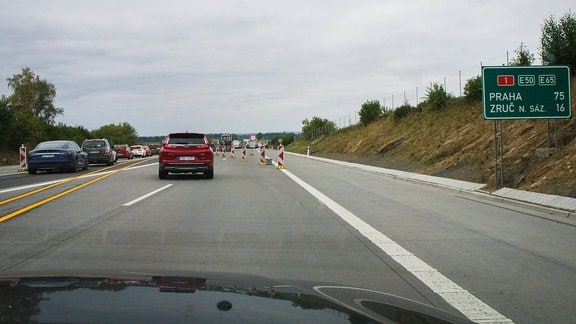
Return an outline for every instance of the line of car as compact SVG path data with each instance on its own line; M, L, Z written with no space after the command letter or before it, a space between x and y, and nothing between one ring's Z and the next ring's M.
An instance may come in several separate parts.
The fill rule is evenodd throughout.
M134 145L120 144L112 147L107 139L86 139L80 147L75 141L67 140L58 140L41 142L32 150L27 153L27 168L29 174L35 174L39 171L69 171L76 172L80 170L86 170L90 164L101 164L112 165L120 158L132 159L134 157L147 157L158 153L158 145Z
M131 159L135 157L147 157L157 153L159 157L159 164L158 175L160 179L166 179L170 173L201 173L210 180L214 177L214 152L206 136L201 133L181 132L183 133L172 133L166 136L161 146L155 145L138 145L118 144L112 147L107 139L86 139L80 147L76 142L68 140L62 140L41 142L27 154L28 172L35 175L39 170L50 171L71 171L86 170L90 163L112 165L120 158Z

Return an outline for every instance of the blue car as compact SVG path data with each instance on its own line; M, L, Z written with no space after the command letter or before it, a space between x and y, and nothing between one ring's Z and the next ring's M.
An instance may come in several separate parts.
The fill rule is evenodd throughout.
M85 171L88 167L88 154L82 151L80 147L76 142L67 140L58 140L56 141L48 141L39 143L35 148L28 153L27 158L27 166L29 174L36 174L37 170L56 171L69 171L76 172L81 169Z

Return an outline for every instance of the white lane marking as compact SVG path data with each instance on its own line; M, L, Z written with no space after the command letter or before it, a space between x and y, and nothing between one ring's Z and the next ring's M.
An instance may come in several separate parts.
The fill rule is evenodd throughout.
M33 184L17 187L7 188L9 189L0 190L0 194L9 192L29 189L49 185L68 180L69 178L62 179L45 182ZM97 177L115 171L113 170L107 170L109 171L104 171L90 174L81 176L74 180L93 177ZM130 167L126 169L122 170L123 171L146 167L158 165L158 162L154 163Z
M56 180L52 181L34 184L24 186L8 188L9 189L0 190L0 194L14 191L23 190L29 189L37 187L50 185L59 182L63 181L61 180Z
M151 192L147 194L133 200L129 202L124 204L123 206L130 206L147 198L159 192L168 188L174 184L169 184L165 186Z
M484 323L513 323L513 321L502 315L466 290L461 287L392 240L342 206L331 199L290 172L285 169L280 170L325 205L358 231L364 236L431 289L472 321Z

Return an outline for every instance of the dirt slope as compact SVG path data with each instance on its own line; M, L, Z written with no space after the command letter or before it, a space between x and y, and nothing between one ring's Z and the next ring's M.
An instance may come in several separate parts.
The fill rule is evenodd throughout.
M296 143L286 149L303 153L309 144L313 154L385 167L488 184L488 189L495 189L495 171L494 122L483 120L481 103L469 103L459 98L454 104L441 111L416 111L396 122L391 114L365 127L359 126L341 130L334 134L309 143ZM550 138L557 138L557 149L547 157L541 157L536 154L537 149L548 147L547 120L516 121L503 121L504 147L504 183L506 187L537 192L576 197L576 122L573 118L568 120L551 121L550 125L557 128L556 136Z

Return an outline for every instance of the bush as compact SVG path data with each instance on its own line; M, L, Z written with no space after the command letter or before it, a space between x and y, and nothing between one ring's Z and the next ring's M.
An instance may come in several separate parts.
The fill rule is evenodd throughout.
M433 83L430 87L427 88L427 98L426 102L428 107L432 110L438 110L442 109L447 106L448 103L451 98L451 96L447 94L442 85L437 83Z
M378 100L374 100L372 101L368 101L362 104L361 109L359 113L360 121L363 125L367 125L379 119L382 114L382 109Z
M470 101L478 101L482 99L482 80L480 75L477 76L472 78L468 80L464 88L464 94L466 99Z
M405 104L395 109L393 114L394 118L394 120L399 120L407 116L412 112L414 108L407 104Z

